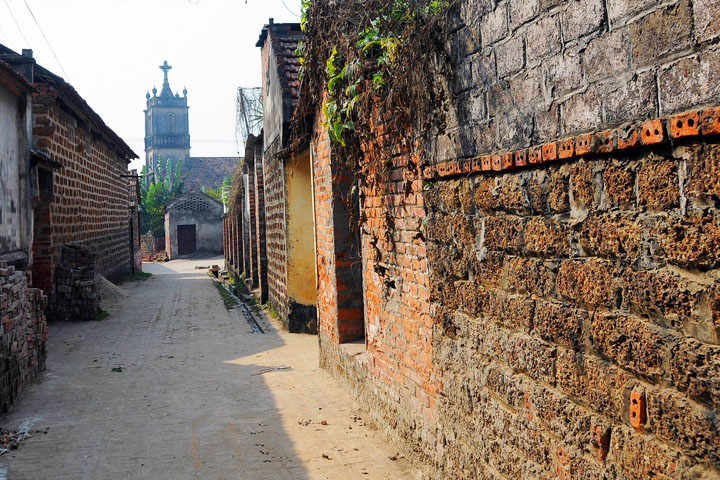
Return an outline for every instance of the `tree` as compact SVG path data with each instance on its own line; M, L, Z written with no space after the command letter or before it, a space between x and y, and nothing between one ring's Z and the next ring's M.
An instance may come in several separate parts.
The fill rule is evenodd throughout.
M181 195L184 190L185 176L182 172L182 161L178 161L173 165L172 159L160 160L155 174L149 174L144 166L142 170L143 180L141 184L141 194L142 200L140 208L141 234L151 232L157 237L164 237L164 208Z
M227 205L229 198L229 191L232 184L232 177L229 175L224 178L221 186L214 188L203 186L202 191L210 197L217 201Z

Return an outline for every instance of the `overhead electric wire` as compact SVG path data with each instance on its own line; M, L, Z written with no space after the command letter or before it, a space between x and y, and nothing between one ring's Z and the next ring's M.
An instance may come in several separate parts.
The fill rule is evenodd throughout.
M11 17L15 24L27 47L31 47L30 43L25 36L9 5L8 0L4 0L5 5L6 5Z
M301 16L295 13L289 8L285 2L285 0L281 0L281 1L284 6L290 13L296 17L301 18Z
M65 80L70 84L70 79L68 75L55 52L45 34L35 16L26 0L23 0L28 10L36 24L41 34L62 71L65 76Z

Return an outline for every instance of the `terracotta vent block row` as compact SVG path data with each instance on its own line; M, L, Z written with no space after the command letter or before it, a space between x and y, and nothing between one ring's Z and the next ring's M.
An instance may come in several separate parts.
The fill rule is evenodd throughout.
M670 141L705 136L720 135L720 106L709 109L678 114L666 119L656 119L593 133L588 133L502 154L484 155L475 158L450 161L424 168L424 178L444 177L481 172L497 172L575 158L591 154L602 155L618 151L662 144Z

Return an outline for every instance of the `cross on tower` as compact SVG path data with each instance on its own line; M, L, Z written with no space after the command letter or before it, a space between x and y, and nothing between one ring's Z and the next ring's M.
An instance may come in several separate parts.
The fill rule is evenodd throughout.
M173 67L169 65L168 65L167 61L164 61L163 66L162 64L159 68L164 71L164 84L168 84L168 71L172 69Z

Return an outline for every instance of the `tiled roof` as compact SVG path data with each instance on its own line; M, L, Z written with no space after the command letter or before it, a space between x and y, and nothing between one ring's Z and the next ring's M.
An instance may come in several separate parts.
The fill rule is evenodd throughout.
M185 183L188 188L197 187L203 187L216 188L221 185L226 176L232 176L240 161L240 157L191 157L187 163L182 167L187 175Z
M34 83L44 83L57 92L64 104L77 115L85 120L97 130L102 133L108 143L114 145L120 155L121 155L128 161L138 157L126 143L111 128L107 126L103 120L89 105L70 84L60 77L39 65L36 65ZM0 44L0 54L23 58L21 55L8 48Z

